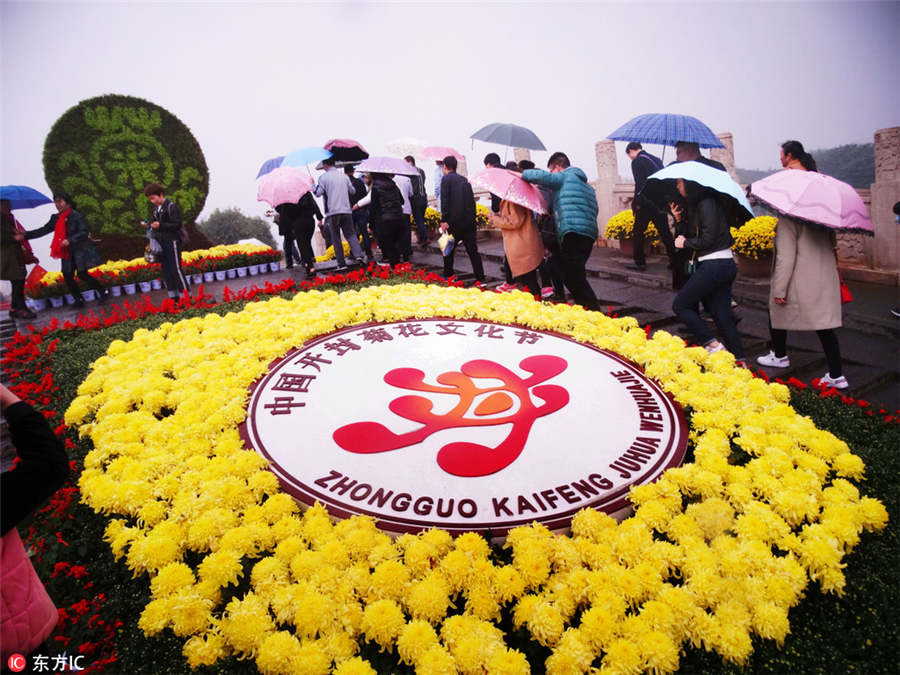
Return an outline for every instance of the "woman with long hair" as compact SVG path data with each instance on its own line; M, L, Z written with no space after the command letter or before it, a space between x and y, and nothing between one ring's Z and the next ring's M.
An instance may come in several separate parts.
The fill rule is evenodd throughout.
M780 214L775 229L773 269L770 286L769 308L771 351L757 358L758 364L771 368L789 368L790 362L787 352L787 330L815 330L827 359L828 371L819 380L823 385L845 390L849 385L842 372L842 361L838 339L834 329L842 325L840 282L837 266L835 235L832 231ZM790 170L815 171L815 161L798 141L787 141L781 147L781 165Z
M675 248L690 250L694 270L676 296L672 306L676 315L694 334L699 344L711 353L727 348L742 365L744 358L743 345L731 311L732 287L737 271L731 248L733 241L729 224L716 192L691 181L678 178L676 187L684 200L683 204L671 203L670 207L681 230L687 233L678 235L674 241ZM699 314L699 306L702 301L711 314L724 342L719 342Z

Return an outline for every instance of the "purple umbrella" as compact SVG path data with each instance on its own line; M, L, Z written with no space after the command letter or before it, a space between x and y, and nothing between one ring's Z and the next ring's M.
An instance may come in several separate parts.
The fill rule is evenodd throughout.
M364 160L355 167L357 171L365 173L373 173L396 174L411 176L418 176L418 170L414 167L409 165L405 160L383 156L375 156Z

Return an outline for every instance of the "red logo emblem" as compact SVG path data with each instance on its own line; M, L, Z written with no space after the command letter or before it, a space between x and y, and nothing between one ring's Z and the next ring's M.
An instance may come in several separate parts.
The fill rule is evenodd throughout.
M494 448L470 442L452 442L442 447L437 456L438 465L450 474L467 477L486 476L508 467L521 454L532 426L537 419L559 410L569 402L569 392L561 386L542 383L563 372L568 364L564 358L548 355L526 357L518 366L532 375L524 379L498 363L482 359L465 362L459 372L448 371L435 378L441 386L424 383L425 372L412 368L400 368L389 371L383 378L386 383L402 389L459 397L456 405L446 414L432 414L433 402L422 396L400 396L389 403L389 410L400 416L423 425L420 429L399 435L377 422L358 422L343 426L333 433L334 441L345 450L360 454L385 452L417 444L435 432L453 428L484 427L512 423L512 428L508 436ZM478 387L474 378L500 380L504 383L499 386ZM545 402L537 407L532 403L529 391ZM465 417L477 397L482 397L472 412L472 417ZM516 399L520 407L513 413L501 415L514 407Z

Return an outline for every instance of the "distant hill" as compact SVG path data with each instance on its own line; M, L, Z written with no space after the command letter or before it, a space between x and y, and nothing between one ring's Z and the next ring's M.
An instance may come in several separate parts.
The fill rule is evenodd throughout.
M874 144L851 144L825 149L811 151L820 172L830 175L851 185L856 188L869 188L875 180L874 153ZM776 170L760 170L736 168L740 183L744 184L751 183L773 173Z

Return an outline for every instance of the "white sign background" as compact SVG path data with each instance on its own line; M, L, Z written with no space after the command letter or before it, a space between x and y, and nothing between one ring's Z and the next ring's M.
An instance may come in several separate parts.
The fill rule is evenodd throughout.
M624 497L630 484L650 481L683 459L688 433L681 409L634 365L617 355L553 334L510 325L446 319L421 320L357 326L316 339L285 357L253 388L244 435L249 444L268 458L287 491L309 504L319 499L336 515L363 513L375 516L386 530L412 531L433 526L456 530L491 530L497 533L536 520L558 528L586 505L614 512L625 507ZM568 364L563 372L541 383L565 387L570 401L558 410L535 420L521 454L507 467L487 476L463 477L447 473L437 463L438 450L451 441L469 441L493 448L507 437L512 425L444 429L409 447L372 454L359 454L342 449L331 436L336 429L355 422L379 422L397 434L419 429L422 425L389 411L389 403L399 396L423 396L432 401L437 415L452 409L459 397L404 389L385 383L384 374L397 367L423 370L426 383L436 384L438 374L459 371L464 362L478 358L497 362L525 379L532 374L518 367L523 358L540 355L561 356ZM642 383L660 409L662 431L642 431L637 405L625 383L610 374L626 372ZM656 453L628 479L609 466L640 437L660 438ZM282 372L315 375L306 393L272 390ZM405 511L370 502L377 489L411 496ZM305 406L292 408L290 414L273 415L265 406L278 397L291 397ZM384 328L394 339L382 342L367 342L361 335L370 328ZM324 344L345 338L361 347L339 355ZM296 364L303 354L316 354L332 363L318 363L320 370ZM413 501L430 496L434 504L427 515L413 513ZM429 335L401 337L399 325L418 324ZM456 324L465 335L438 335L438 324ZM502 340L475 334L482 325L499 328ZM586 496L570 485L584 480L601 494ZM520 330L541 336L533 344L519 337ZM503 384L498 380L477 379L478 387ZM354 486L369 484L372 491L360 487L354 494L364 499L350 499ZM443 512L453 511L440 517L435 508L440 497ZM541 406L545 401L532 394L533 405ZM521 496L533 507L519 508Z

